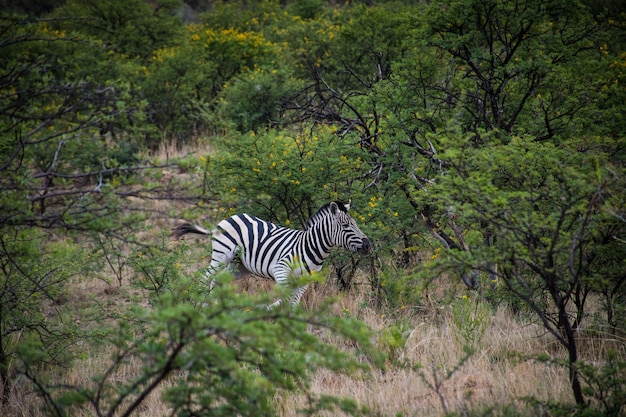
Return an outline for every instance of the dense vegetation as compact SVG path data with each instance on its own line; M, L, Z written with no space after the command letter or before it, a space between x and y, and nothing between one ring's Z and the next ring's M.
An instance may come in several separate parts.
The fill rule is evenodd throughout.
M565 367L572 400L544 405L546 412L622 416L626 399L626 19L623 0L476 0L327 2L322 0L214 2L171 0L53 0L45 2L4 2L0 19L0 410L15 413L16 396L36 393L46 415L131 415L158 386L168 386L162 395L172 415L262 415L278 413L272 399L279 391L307 394L307 413L337 407L350 414L367 414L369 409L348 398L312 395L308 390L311 374L320 369L351 373L389 366L401 334L387 333L386 350L377 348L365 324L353 318L329 313L324 302L310 307L273 311L257 308L270 298L240 293L225 285L216 290L215 303L206 303L206 289L197 284L201 262L198 248L168 241L168 230L181 218L212 223L233 212L248 212L281 224L300 228L318 207L333 199L352 200L353 215L376 245L371 257L335 253L323 274L347 292L359 281L368 287L366 303L384 315L399 310L418 316L426 303L448 304L458 293L485 309L506 308L522 321L538 322L561 348L528 358ZM99 349L112 354L107 369L95 370L83 384L68 383L64 373L78 360ZM110 293L123 295L124 303L109 305L103 300L69 302L69 288L91 280L105 281ZM582 340L614 340L602 358L581 358ZM443 275L455 283L437 300L426 299L424 289L438 285ZM129 362L140 362L136 375L121 380L118 375ZM468 342L466 359L482 348ZM325 328L334 336L322 338L312 328ZM509 410L504 403L489 410Z

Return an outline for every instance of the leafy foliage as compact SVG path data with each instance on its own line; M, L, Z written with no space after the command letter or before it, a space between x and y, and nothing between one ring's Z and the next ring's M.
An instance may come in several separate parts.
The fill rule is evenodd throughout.
M258 132L260 128L271 126L279 121L280 111L286 104L291 96L301 89L301 82L292 78L286 71L255 69L236 78L226 85L220 95L218 107L218 113L223 119L225 123L233 123L238 131L245 133L251 131Z
M312 370L325 368L341 372L355 372L360 368L361 354L368 354L368 331L358 322L326 316L320 312L308 313L301 310L268 310L264 304L267 300L234 293L227 276L221 276L220 284L212 294L213 302L206 304L206 293L195 286L193 281L182 277L158 297L154 309L133 311L133 316L142 319L146 330L138 334L124 322L119 323L119 331L111 341L115 352L107 371L96 377L93 387L66 387L57 394L52 386L39 385L48 392L48 406L54 415L63 415L66 410L89 409L99 414L131 415L148 395L168 380L163 396L173 411L180 415L229 415L233 413L252 416L273 414L273 397L278 390L299 392L306 389ZM338 341L344 338L358 343L359 352L343 352L306 331L307 325L322 326L336 333ZM359 406L346 399L309 396L310 410L339 408L350 413L359 413ZM131 358L146 364L140 374L121 383L117 376Z
M229 140L223 143L223 150L213 155L207 165L215 181L212 189L219 192L221 201L237 206L242 202L256 214L268 220L286 224L305 226L307 219L317 211L325 202L338 199L348 200L351 193L358 185L355 178L350 178L350 173L358 170L363 162L357 155L358 148L341 142L329 128L314 128L309 131L294 133L283 131L271 131L241 135L235 140Z
M304 330L305 323L323 324L361 344L366 336L349 332L345 325L362 326L300 311L268 312L255 306L263 301L234 294L225 285L216 304L204 305L206 295L194 288L178 259L191 249L145 239L150 225L163 228L172 216L221 217L242 209L278 223L298 227L326 201L353 199L354 215L376 244L376 259L364 273L379 304L396 307L427 302L423 289L444 274L473 292L477 304L506 302L538 321L566 351L566 359L548 358L568 368L575 406L556 404L554 411L619 413L623 380L611 370L623 370L623 357L608 355L613 368L591 366L580 358L580 334L606 327L618 340L624 336L626 233L625 109L626 19L617 2L577 1L444 0L428 2L361 2L329 5L320 1L209 2L76 0L58 4L10 4L0 13L0 235L2 265L0 371L4 402L19 371L36 384L53 415L91 407L97 413L131 414L157 386L167 385L165 397L180 415L211 413L253 415L272 412L272 396L281 390L303 392L316 365L340 370L345 357ZM74 274L103 278L103 268L112 269L120 292L129 277L149 307L125 312L127 320L121 321L110 373L102 373L93 386L56 387L49 379L76 333L56 303ZM482 316L458 299L454 314L461 336L474 349L481 349ZM173 169L149 155L171 143L177 152L200 143L216 148L208 155L188 154ZM116 388L114 376L130 357L142 358L142 374ZM391 354L401 352L407 329L393 325L386 334ZM362 264L332 258L337 275L353 275ZM358 413L354 403L318 397L308 411L336 404ZM149 207L148 201L185 201L186 208ZM434 369L432 389L441 397L441 381ZM598 299L602 310L589 314ZM83 252L68 242L80 242Z
M79 337L79 332L69 319L67 313L62 307L63 291L71 277L79 272L79 267L74 260L80 252L78 248L59 245L49 248L47 253L42 252L39 242L40 236L34 231L9 232L4 230L0 236L0 379L2 383L0 402L6 403L12 387L10 382L16 379L19 374L43 366L67 366L73 356L66 350L67 346ZM50 315L55 319L49 321Z
M584 318L587 298L600 282L594 276L598 254L608 248L620 252L625 249L619 242L602 238L606 234L605 197L620 191L614 177L597 165L601 153L566 151L549 144L542 144L527 138L513 138L511 143L501 146L492 146L488 155L483 152L471 150L471 145L465 153L452 152L450 161L460 175L443 178L432 194L440 206L446 206L452 220L464 225L478 225L493 238L489 246L471 249L464 254L449 253L450 264L461 269L484 269L491 272L488 266L497 264L499 269L497 276L512 293L528 304L544 325L569 352L572 383L578 404L585 402L574 364L578 359L576 332L581 326ZM619 266L607 272L607 281L621 283ZM611 229L624 226L609 221Z

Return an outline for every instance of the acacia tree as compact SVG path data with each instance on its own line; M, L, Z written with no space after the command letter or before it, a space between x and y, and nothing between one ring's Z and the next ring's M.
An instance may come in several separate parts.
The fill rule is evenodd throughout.
M425 228L447 248L454 250L468 250L463 235L463 226L458 224L441 209L415 199L415 191L426 188L451 168L437 155L445 150L437 138L448 131L473 132L473 143L476 148L486 147L494 136L505 144L515 134L532 134L537 141L561 141L581 132L580 127L594 124L600 115L598 110L605 78L597 75L606 73L610 63L599 55L606 25L593 17L582 4L572 8L571 2L540 2L532 1L466 1L434 2L427 8L404 8L391 14L375 6L336 29L335 44L325 52L328 57L320 62L308 60L313 84L293 105L294 112L302 117L337 126L339 134L355 133L371 167L367 173L378 190L393 196L400 194L413 207L413 213L405 213L406 218L417 217ZM469 288L479 288L476 274L462 277ZM484 245L493 240L492 231L484 230ZM372 26L373 30L362 32L362 27Z
M39 243L41 233L34 230L8 230L4 227L0 233L0 405L4 406L8 400L20 373L24 371L23 363L28 363L29 367L37 368L41 366L66 366L71 357L67 353L67 347L77 339L78 331L72 320L67 320L68 315L56 302L63 297L64 289L70 278L80 270L75 260L80 256L80 249L67 247L52 258L41 250Z
M44 353L58 359L41 359L51 364L59 363L62 352L69 352L65 343L71 343L74 330L64 320L59 298L67 281L86 265L75 265L62 255L75 250L69 241L61 248L48 241L52 232L72 237L73 233L96 232L117 240L132 240L132 233L139 225L137 211L129 210L124 217L121 211L126 196L176 197L161 184L130 188L124 175L142 170L132 146L113 142L101 132L108 123L119 120L122 126L130 114L137 115L140 106L126 105L129 95L125 84L114 84L87 72L98 61L108 66L101 43L64 27L70 18L36 19L8 14L3 11L0 17L0 97L0 266L0 375L2 386L2 402L6 400L18 371L25 371L15 356L21 351L36 362ZM74 252L74 261L90 261Z
M45 233L36 230L50 228L84 228L90 219L110 213L111 207L102 202L103 191L96 189L103 184L96 182L84 187L71 187L72 181L89 177L95 171L104 174L108 171L91 152L102 154L103 144L86 138L94 125L111 114L114 91L110 86L97 86L83 80L69 81L60 70L67 46L78 44L79 40L71 35L50 29L45 22L33 23L24 18L3 14L0 23L2 38L0 44L2 67L0 75L0 89L3 93L0 102L0 235L0 317L0 375L2 387L2 403L7 400L18 369L17 354L25 344L39 346L39 360L51 364L60 363L65 347L72 339L71 327L59 327L56 321L48 321L43 311L54 304L68 279L76 272L57 254L51 256L40 242L45 241Z
M451 128L473 133L473 145L477 148L488 148L490 133L506 144L511 134L530 133L539 141L554 139L561 140L577 133L575 120L580 121L593 113L594 101L583 87L603 81L589 76L592 72L579 70L581 61L595 69L604 65L596 59L595 63L589 61L597 49L600 27L582 5L573 8L569 2L552 2L466 1L435 3L426 16L427 24L423 33L429 45L445 55L447 71L443 74L417 72L407 69L408 79L426 103L420 111L399 120L408 136L406 143L419 150L428 165L434 164L442 169L426 177L431 179L449 170L437 157L437 151L444 151L434 136ZM424 206L421 215L427 228L449 248L456 250L468 250L463 234L464 227L444 212L431 206ZM468 288L479 288L478 276L474 273L462 277ZM489 246L496 237L491 230L484 228L482 244ZM426 183L410 183L406 190L422 188ZM444 123L438 115L446 115L450 118Z
M430 223L429 228L449 244L455 236L461 251L449 251L448 267L477 277L476 271L484 271L492 281L502 280L509 292L528 307L566 349L573 397L581 408L588 404L584 394L577 335L584 319L587 297L609 281L617 289L623 285L619 262L606 263L605 252L624 253L618 237L624 233L622 225L607 216L607 202L619 193L623 175L623 158L619 157L624 138L609 125L603 127L599 108L610 65L602 56L602 37L608 35L603 24L586 12L583 5L571 10L571 3L551 2L481 2L448 2L445 8L435 8L429 20L429 38L438 49L446 51L452 59L451 86L443 91L449 95L455 110L455 128L440 136L429 136L447 174L437 179L436 184L416 188L413 197L432 207L438 207L439 223ZM615 404L605 405L607 412L615 412ZM479 282L470 279L468 287L476 288ZM606 274L600 278L597 273L600 269Z
M459 223L474 231L467 233L468 251L449 252L438 264L445 269L492 271L488 266L497 265L495 277L517 301L518 305L525 305L566 350L572 391L577 404L583 406L588 404L581 379L579 335L584 325L590 325L586 307L588 297L609 282L618 287L623 286L623 271L619 261L610 262L603 254L611 252L618 257L626 256L626 246L618 239L626 233L626 228L609 214L609 201L622 192L623 167L617 167L603 154L592 149L584 152L539 143L528 137L515 137L509 145L492 145L488 153L473 149L467 136L465 152L451 152L442 156L453 168L455 174L443 178L429 192L420 194L435 204L447 207ZM477 226L489 228L497 236L489 247L480 246L481 237ZM605 404L606 412L614 412L617 404ZM455 142L464 142L460 137L454 137Z
M401 13L375 22L410 35L395 45L393 36L372 41L371 31L343 46L343 54L330 57L344 64L336 75L330 66L314 63L312 72L315 87L306 91L298 112L321 123L336 124L340 133L354 132L370 166L369 177L378 190L409 202L413 212L404 212L408 230L416 230L410 223L416 220L447 250L448 270L459 271L468 289L480 289L480 277L487 276L491 284L501 279L515 298L527 304L567 350L572 391L578 405L586 404L580 379L576 333L585 316L585 300L592 291L621 292L620 262L605 253L624 250L619 244L623 230L616 217L609 219L607 201L619 200L623 169L623 134L615 127L624 123L610 116L624 109L624 90L611 88L623 77L613 70L622 60L619 44L607 46L607 40L620 38L612 20L592 15L582 2L548 1L466 0L432 2L429 7L412 10L413 23L408 24ZM596 273L599 269L607 272L613 288L608 291ZM354 56L373 59L347 61L346 49ZM351 33L349 23L338 32ZM607 268L598 260L612 261Z

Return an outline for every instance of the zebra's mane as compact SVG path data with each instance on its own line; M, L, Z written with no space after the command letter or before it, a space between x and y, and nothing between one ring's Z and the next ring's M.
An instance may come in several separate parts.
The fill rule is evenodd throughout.
M331 202L329 202L321 207L318 211L307 220L305 230L310 229L314 225L323 217L330 212L330 208ZM347 213L348 211L344 203L339 201L334 202L340 210Z

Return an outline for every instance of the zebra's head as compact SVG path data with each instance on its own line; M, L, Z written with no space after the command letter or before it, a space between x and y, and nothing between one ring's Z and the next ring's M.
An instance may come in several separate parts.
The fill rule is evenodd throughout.
M333 244L361 254L367 254L370 250L371 246L371 242L367 236L360 230L355 221L348 213L350 207L350 203L344 203L338 202L332 202L321 208L317 215L313 216L309 221L308 226L312 225L311 221L315 222L316 216L326 214L331 223L332 232L330 236Z

